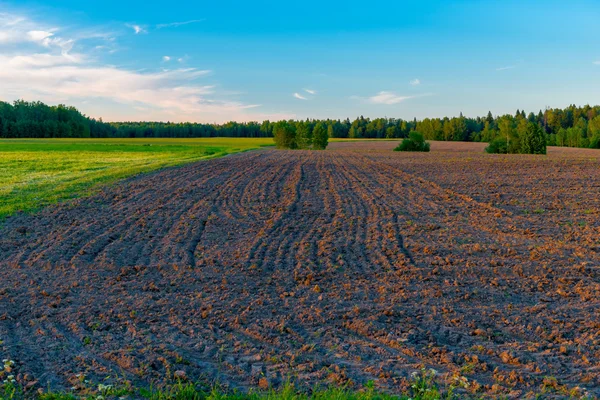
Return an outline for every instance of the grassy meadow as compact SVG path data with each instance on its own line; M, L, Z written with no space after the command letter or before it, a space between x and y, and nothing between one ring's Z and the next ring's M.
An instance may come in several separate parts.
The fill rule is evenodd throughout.
M89 194L100 184L105 184L140 173L178 165L272 145L274 141L270 138L196 138L190 139L166 138L155 139L0 139L0 220L19 211L29 212L59 201Z

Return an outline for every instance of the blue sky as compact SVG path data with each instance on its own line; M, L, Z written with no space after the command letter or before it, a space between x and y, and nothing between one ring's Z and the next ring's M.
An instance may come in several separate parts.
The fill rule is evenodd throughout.
M530 111L573 104L600 104L600 2L596 1L322 1L285 2L277 1L80 1L0 1L0 100L11 101L19 98L74 105L89 115L107 120L160 120L214 122L292 118L398 117L406 119L442 116L510 113L520 108Z

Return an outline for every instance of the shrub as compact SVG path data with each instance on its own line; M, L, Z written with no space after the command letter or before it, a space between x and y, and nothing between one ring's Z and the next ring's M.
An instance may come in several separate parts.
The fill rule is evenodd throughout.
M589 145L590 148L596 149L600 149L600 137L593 137L590 142Z
M289 148L293 149L297 148L296 137L296 132L295 125L291 124L286 121L278 121L273 128L274 140L277 148Z
M404 139L393 151L402 151L425 152L430 152L430 144L424 140L423 135L418 132L414 131L409 134L409 138Z
M508 148L506 139L498 138L490 142L488 146L484 149L487 153L500 154L507 154L508 152Z
M328 134L326 126L323 123L319 122L315 126L313 132L313 141L312 145L313 149L323 150L327 147L328 143Z
M307 120L307 122L280 121L275 124L273 128L273 138L278 149L307 149L324 150L328 144L328 128L324 123L318 122L313 128Z

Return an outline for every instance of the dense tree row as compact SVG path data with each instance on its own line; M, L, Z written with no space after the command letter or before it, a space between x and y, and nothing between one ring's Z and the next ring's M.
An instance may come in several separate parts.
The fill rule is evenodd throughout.
M62 105L51 107L39 102L34 102L16 101L13 105L4 102L0 102L0 137L9 138L32 137L40 138L63 137L90 137L93 123L74 108Z
M113 138L186 137L272 137L272 123L266 121L262 123L252 122L244 123L230 122L222 125L212 124L183 123L141 122L108 123L87 117L74 108L62 105L54 106L48 106L40 102L17 101L12 104L0 101L0 138L69 138L74 137Z
M455 140L491 142L496 139L507 139L509 152L516 152L522 141L521 138L525 137L531 124L537 125L541 130L547 144L553 146L586 147L600 148L600 106L592 107L588 105L579 108L573 105L563 109L548 109L544 112L526 114L524 111L517 110L515 115L492 116L491 111L486 117L468 118L461 116L456 118L432 119L427 118L417 123L416 129L420 132L429 140Z
M533 114L518 110L514 115L493 116L490 111L485 117L469 118L463 116L448 118L428 118L410 121L392 118L369 119L362 116L353 120L315 120L272 122L268 121L258 122L215 124L152 122L135 122L107 123L86 117L74 108L62 105L48 106L40 102L18 101L12 104L0 102L0 137L10 138L27 137L118 137L122 138L169 137L273 137L276 128L286 126L298 136L293 145L301 148L313 146L310 136L320 123L330 138L407 138L412 131L418 131L428 140L473 141L491 142L497 139L507 139L508 147L519 146L530 122L540 127L547 145L600 148L600 106L568 107L564 109L550 109Z
M221 125L215 124L185 123L139 122L109 123L114 132L107 137L132 138L165 137L181 138L208 137L272 137L273 124L268 121L262 123L254 122L241 123L235 122L230 122Z

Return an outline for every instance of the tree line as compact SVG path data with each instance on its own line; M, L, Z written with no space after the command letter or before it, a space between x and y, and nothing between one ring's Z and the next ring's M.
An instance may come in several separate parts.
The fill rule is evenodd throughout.
M164 137L183 138L206 137L277 137L282 131L289 137L294 137L290 144L299 148L320 146L319 142L313 142L317 136L313 131L319 126L318 133L325 131L328 138L407 138L411 132L418 131L428 140L465 141L490 142L503 139L514 146L521 145L531 124L538 126L546 143L551 146L587 147L600 148L600 106L587 106L580 107L573 105L563 109L547 109L536 114L517 110L514 115L493 116L490 111L487 116L472 118L463 116L406 120L395 118L380 118L372 119L361 116L352 121L348 119L304 120L249 122L230 122L221 124L154 122L104 122L100 119L89 118L73 107L63 105L49 106L41 102L29 102L21 100L12 103L0 102L0 138L78 138L141 138Z
M591 106L587 105L582 107L572 105L564 109L555 108L528 114L518 109L514 115L509 114L495 117L489 111L486 117L466 118L461 115L455 118L431 119L427 118L417 122L416 129L420 132L429 140L449 140L491 142L504 140L508 142L508 152L516 152L526 136L532 140L541 140L537 138L540 134L549 146L583 147L600 148L600 106Z

